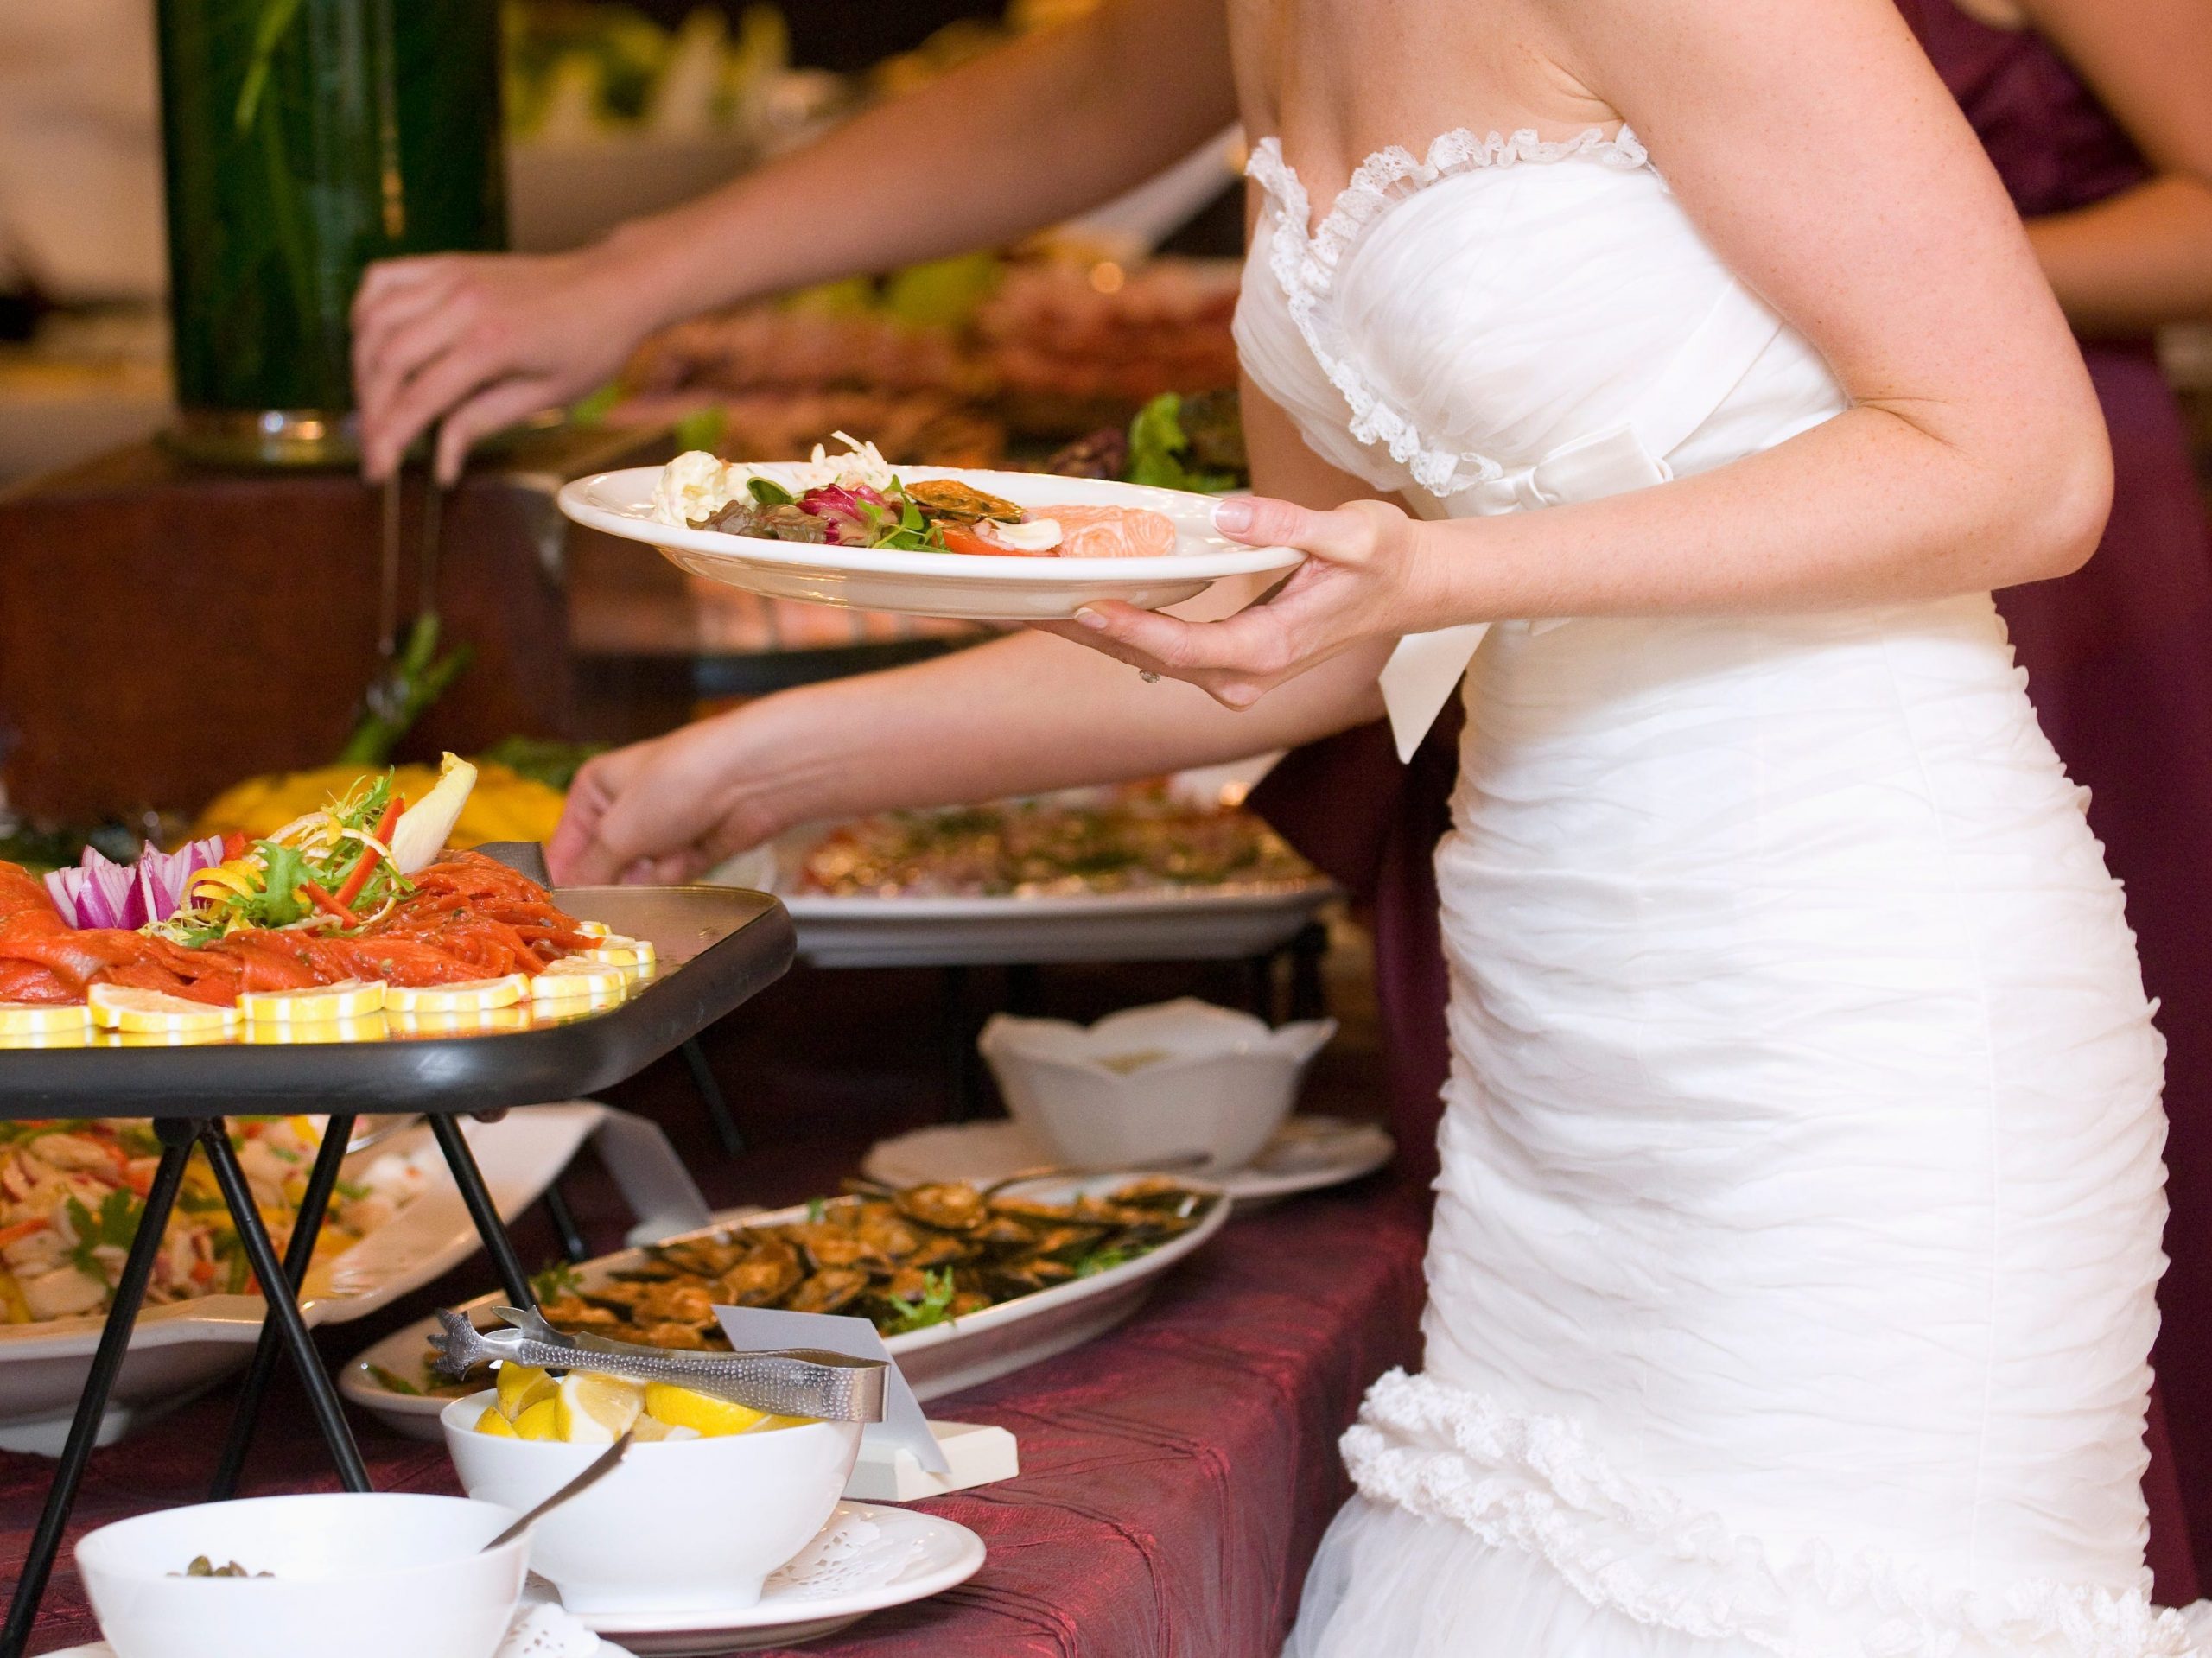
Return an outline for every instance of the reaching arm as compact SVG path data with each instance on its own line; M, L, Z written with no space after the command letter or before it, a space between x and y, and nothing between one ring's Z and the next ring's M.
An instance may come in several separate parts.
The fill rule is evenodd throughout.
M2169 323L2212 319L2212 4L2206 0L2133 0L2123 6L2103 0L2031 0L2024 9L2028 20L2062 51L2128 132L2156 172L2152 179L2093 206L2030 221L2030 239L2072 323L2085 334L2138 334Z
M354 301L354 367L366 473L383 477L419 433L442 416L436 465L449 479L475 438L603 383L651 329L720 303L1003 241L1075 213L1151 176L1216 133L1236 115L1224 8L1217 0L1111 0L1085 18L993 53L913 95L874 108L815 143L681 207L626 226L594 247L554 257L432 255L373 265Z
M1821 350L1853 399L1847 412L1773 448L1712 472L1606 499L1496 518L1419 524L1371 501L1320 515L1265 502L1233 533L1316 552L1274 600L1202 627L1108 604L1089 614L1097 638L1242 706L1356 642L1465 622L1506 618L1803 610L1882 604L1977 591L2063 573L2094 549L2109 500L2110 461L2092 387L2015 213L1953 103L1891 5L1873 0L1548 0L1573 74L1627 117L1720 257Z

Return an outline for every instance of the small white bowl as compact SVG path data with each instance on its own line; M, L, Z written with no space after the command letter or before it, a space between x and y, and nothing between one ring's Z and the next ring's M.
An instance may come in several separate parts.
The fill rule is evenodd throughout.
M1103 1168L1201 1153L1208 1159L1198 1172L1217 1173L1245 1167L1290 1115L1305 1068L1337 1031L1334 1020L1294 1023L1274 1030L1249 1014L1184 998L1116 1013L1086 1028L1068 1021L995 1015L978 1039L1013 1116L1073 1166Z
M76 1562L103 1635L118 1658L248 1658L249 1655L310 1654L321 1658L491 1658L507 1632L524 1579L528 1540L518 1538L490 1553L479 1552L522 1512L489 1502L420 1494L345 1493L272 1497L184 1506L140 1515L89 1532L75 1547ZM196 1579L181 1575L201 1554L219 1566L234 1562L269 1578Z
M556 1584L567 1610L585 1614L742 1611L758 1603L766 1578L796 1555L830 1519L857 1460L861 1429L858 1423L823 1422L729 1436L635 1444L617 1471L535 1525L531 1536L530 1568ZM440 1414L447 1447L464 1488L473 1496L527 1510L571 1479L606 1448L602 1445L516 1439L478 1433L474 1425L497 1398L488 1390L453 1401Z

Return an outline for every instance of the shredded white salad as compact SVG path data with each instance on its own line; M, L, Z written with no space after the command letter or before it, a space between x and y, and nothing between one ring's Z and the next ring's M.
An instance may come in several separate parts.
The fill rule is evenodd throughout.
M711 517L734 500L757 469L734 462L725 462L706 451L684 452L664 465L653 492L652 516L656 522L683 527ZM795 495L830 486L865 486L882 492L896 480L893 469L872 442L863 441L841 431L833 435L847 447L847 453L830 456L823 444L815 445L810 461L780 468L777 481Z

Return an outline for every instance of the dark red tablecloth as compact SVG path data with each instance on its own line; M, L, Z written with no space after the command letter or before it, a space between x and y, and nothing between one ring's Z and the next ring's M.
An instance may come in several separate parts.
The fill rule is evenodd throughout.
M876 1617L806 1651L823 1658L950 1658L953 1655L1086 1655L1086 1658L1270 1657L1280 1648L1310 1554L1347 1488L1334 1447L1366 1384L1389 1365L1414 1363L1427 1194L1385 1175L1234 1220L1206 1248L1171 1273L1145 1310L1124 1327L1058 1358L930 1406L939 1419L1000 1424L1018 1436L1024 1471L1018 1479L921 1505L976 1529L990 1557L969 1584L933 1601ZM72 1534L130 1513L200 1499L226 1418L227 1387L96 1454ZM749 1154L734 1166L707 1149L702 1125L669 1070L626 1097L663 1115L715 1202L788 1201L834 1182L873 1136L805 1139ZM273 1391L245 1494L337 1488L296 1387ZM456 1490L442 1450L356 1421L378 1490ZM0 1455L0 1577L15 1578L52 1464L29 1456ZM371 1321L321 1332L325 1353L340 1361L387 1328L488 1282L480 1264ZM66 1555L31 1647L37 1653L98 1638ZM603 1180L581 1166L569 1193L595 1247L607 1247L622 1218ZM1363 1094L1368 1063L1338 1064L1321 1089L1340 1103ZM550 1233L536 1218L518 1231L526 1260L550 1252ZM772 1101L755 1103L748 1121L782 1121Z

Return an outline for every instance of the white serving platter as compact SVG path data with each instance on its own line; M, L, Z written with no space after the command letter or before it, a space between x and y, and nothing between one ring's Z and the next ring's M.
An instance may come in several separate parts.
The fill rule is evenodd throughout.
M887 1338L886 1346L920 1401L926 1401L996 1378L1077 1346L1128 1318L1142 1305L1160 1274L1204 1245L1228 1221L1231 1207L1218 1185L1191 1178L1182 1184L1223 1198L1191 1230L1120 1266L984 1309L970 1316ZM400 1394L383 1385L372 1373L377 1367L410 1380L421 1371L435 1318L417 1321L370 1347L346 1364L338 1376L341 1394L407 1436L433 1441L442 1437L437 1417L449 1399ZM1023 1187L1022 1195L1046 1200L1110 1191L1130 1177L1116 1175ZM586 1287L645 1261L645 1250L627 1250L594 1259L577 1270ZM740 1225L770 1225L804 1220L807 1204L749 1216ZM494 1291L464 1305L473 1315L498 1304L505 1298Z
M416 1162L428 1177L428 1186L388 1223L316 1270L302 1310L309 1325L358 1320L444 1274L481 1248L480 1240L426 1125L416 1127L352 1155L346 1167L355 1172L373 1159L397 1156ZM137 1320L99 1437L102 1445L247 1362L260 1330L264 1309L258 1297L225 1294L147 1308ZM58 1455L99 1340L103 1321L95 1317L0 1327L0 1448ZM578 1102L516 1109L494 1126L464 1121L463 1128L502 1217L512 1218L524 1210L560 1174L601 1121L604 1107Z
M1111 598L1148 610L1183 602L1224 579L1288 572L1306 556L1287 547L1249 547L1223 536L1211 524L1211 496L1115 482L1033 473L919 467L898 469L902 480L959 480L1027 508L1082 505L1144 508L1161 512L1176 523L1179 545L1173 555L1127 558L1020 557L829 547L663 524L652 517L652 500L661 468L647 467L590 475L563 485L557 499L563 514L588 528L651 545L682 569L715 581L773 598L957 619L1012 622L1066 619L1089 601ZM799 463L745 463L747 471L773 480L787 480Z

